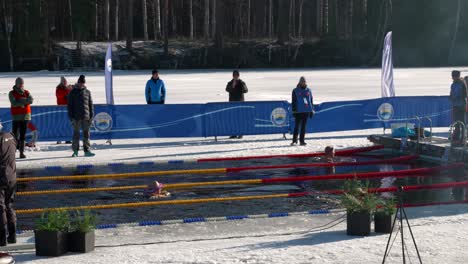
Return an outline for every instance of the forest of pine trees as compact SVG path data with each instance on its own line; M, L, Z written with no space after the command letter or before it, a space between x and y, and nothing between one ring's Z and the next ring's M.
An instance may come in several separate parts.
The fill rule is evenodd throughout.
M126 41L126 48L131 49L134 40L160 41L165 44L166 54L171 40L190 42L194 41L210 43L221 48L225 42L237 42L243 40L261 39L273 40L279 45L284 45L290 42L326 41L327 45L339 43L349 48L350 53L361 50L373 49L368 58L370 64L378 63L379 49L385 33L392 28L395 32L400 29L409 42L428 37L420 33L428 30L422 27L428 23L440 24L434 17L445 20L445 16L453 18L460 0L413 0L409 1L401 0L0 0L0 51L6 60L1 63L13 71L16 60L25 57L47 58L53 54L53 45L58 42L71 41ZM407 48L405 41L400 38L396 43ZM468 19L459 21L460 27L468 24ZM448 7L447 12L440 14L441 6ZM398 39L398 31L393 34Z

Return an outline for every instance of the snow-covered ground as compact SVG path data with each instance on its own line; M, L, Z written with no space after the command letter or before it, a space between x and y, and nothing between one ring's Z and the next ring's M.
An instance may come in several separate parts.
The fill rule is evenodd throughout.
M113 146L104 145L105 141L93 141L97 157L93 159L70 159L70 146L39 143L40 151L30 152L27 160L18 162L19 168L32 167L41 167L53 164L71 165L92 163L125 162L148 160L192 159L206 157L260 155L320 151L327 145L334 145L338 148L355 147L369 145L366 136L372 133L381 133L381 130L340 132L309 135L309 146L305 148L288 148L288 141L282 140L280 135L266 136L249 136L241 140L223 140L216 142L211 139L173 139L115 140ZM246 100L290 100L291 89L295 86L300 76L305 76L313 90L316 102L375 98L380 96L380 69L286 69L282 70L250 69L241 71L241 78L246 81L249 89ZM186 70L172 71L161 70L161 78L165 80L168 90L167 103L202 103L226 100L225 84L231 77L231 70ZM447 95L450 83L450 68L422 68L418 69L396 69L395 78L397 95ZM55 105L55 88L62 74L68 78L70 83L74 83L80 73L38 72L28 73L0 73L0 94L4 94L4 100L0 100L0 107L9 107L6 95L17 76L23 76L26 87L34 96L36 105ZM115 71L114 78L115 100L117 104L144 104L144 87L150 71ZM85 73L87 77L88 87L93 93L95 103L105 103L104 80L103 73Z
M241 78L246 82L249 89L246 99L251 101L256 100L290 100L292 88L296 86L300 76L305 76L313 91L316 102L367 99L380 97L380 69L339 69L335 70L305 69L247 69L241 71ZM167 88L167 98L166 103L172 104L181 103L202 103L228 100L225 90L226 83L232 78L232 71L224 70L161 70L161 78L165 81ZM428 95L447 95L451 82L451 68L419 68L417 69L395 69L395 77L396 95L401 96ZM61 75L65 75L71 83L75 83L81 73L59 72L30 72L28 73L0 73L0 93L5 94L11 89L17 76L23 77L25 81L25 86L35 98L35 105L55 105L55 89ZM114 88L116 104L145 104L144 87L151 74L151 70L146 71L114 71ZM105 103L104 77L103 72L84 73L87 77L87 86L92 91L95 103L100 104ZM4 96L4 100L0 100L0 107L8 107L8 100ZM457 69L468 71L464 66Z
M33 251L28 251L15 255L19 263L58 263L62 264L75 263L171 263L198 264L217 263L222 264L247 263L252 264L289 263L353 263L357 264L368 263L381 263L389 235L373 235L369 237L351 237L345 235L346 224L343 222L332 228L320 231L314 231L330 222L339 218L342 214L323 216L296 216L284 218L257 219L226 222L204 223L149 227L132 227L98 231L97 245L101 246L91 253L82 255L69 255L58 258L36 258ZM411 224L423 262L430 263L464 264L468 262L467 240L468 232L468 205L440 206L407 209ZM400 237L398 236L393 245L387 263L402 263ZM418 263L406 224L404 230L411 261L406 263Z

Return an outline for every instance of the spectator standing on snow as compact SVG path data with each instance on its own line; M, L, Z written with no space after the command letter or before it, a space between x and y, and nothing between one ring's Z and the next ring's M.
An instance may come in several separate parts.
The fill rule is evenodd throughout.
M159 71L155 69L155 70L152 71L152 75L151 79L147 81L145 91L146 100L147 104L165 104L166 92L164 81L160 79L159 75Z
M465 83L463 79L461 79L461 71L452 71L452 76L453 82L451 86L450 95L450 99L452 106L452 123L459 121L465 123L466 104L467 96L467 88ZM455 126L455 130L453 136L453 140L460 141L460 130L461 130L460 126ZM463 144L463 142L457 142L455 143Z
M25 141L27 126L28 123L31 119L31 105L33 102L33 98L29 92L24 89L24 82L22 78L18 77L16 80L12 90L9 94L9 98L11 105L11 111L13 123L12 126L13 133L18 141L18 148L20 152L20 158L23 159L27 157L24 154Z
M68 96L72 89L72 85L68 85L66 78L63 76L60 77L60 82L56 88L56 93L57 105L60 106L64 106L68 105Z
M57 105L60 106L64 106L68 105L68 96L72 89L72 85L68 85L66 78L63 76L60 77L60 82L56 88L56 93ZM72 142L70 141L66 141L67 144L69 144ZM57 144L61 144L61 142L57 140Z
M16 214L13 205L13 201L16 190L16 162L15 155L17 147L17 142L15 137L12 133L3 132L1 124L0 125L0 207L1 211L0 224L0 247L5 247L7 243L12 244L16 243Z
M96 155L90 151L90 128L94 114L94 108L91 93L85 85L86 83L85 76L81 75L78 80L77 84L73 88L68 97L68 115L73 127L73 140L72 145L73 153L72 157L77 157L78 155L80 139L80 130L84 131L83 132L83 144L84 152L86 157L91 157Z
M240 79L240 75L239 71L235 70L233 72L233 79L227 83L226 90L229 94L229 102L243 102L245 101L244 94L249 92L245 82L244 81ZM234 139L232 138L237 138L241 139L243 137L241 136L232 136L229 138Z
M298 135L300 129L300 145L303 146L307 145L305 142L305 136L307 124L308 119L313 117L314 113L313 106L313 99L311 90L307 86L306 79L302 76L297 86L292 93L292 107L293 115L295 119L295 125L293 137L293 141L290 145L294 145L298 143Z

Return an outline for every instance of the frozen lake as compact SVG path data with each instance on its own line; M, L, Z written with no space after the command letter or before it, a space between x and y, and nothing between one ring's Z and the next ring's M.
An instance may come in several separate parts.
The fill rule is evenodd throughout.
M241 77L247 84L249 92L245 100L286 100L290 101L291 91L296 85L301 75L305 76L314 94L315 102L335 101L365 99L380 97L380 69L280 69L276 70L266 69L241 70ZM160 75L166 83L168 93L166 103L172 104L201 103L220 101L227 101L227 95L225 89L226 83L230 80L232 71L228 70L161 70ZM414 69L395 69L395 84L397 96L432 95L448 95L451 82L451 68L418 68ZM55 89L61 75L65 75L70 83L75 83L81 72L29 72L27 73L0 73L0 94L7 94L13 85L16 77L21 75L25 80L25 87L35 96L35 105L55 105ZM145 71L114 71L114 78L115 104L145 104L144 90L146 82L150 77L151 70ZM87 86L93 93L95 103L100 104L105 103L104 72L84 72L87 77ZM0 107L10 107L6 98L0 101ZM460 67L458 69L468 72L468 68Z

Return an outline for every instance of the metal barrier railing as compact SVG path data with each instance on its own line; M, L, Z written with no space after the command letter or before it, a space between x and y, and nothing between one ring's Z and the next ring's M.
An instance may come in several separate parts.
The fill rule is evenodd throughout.
M451 154L453 147L454 149L454 143L453 145L454 140L453 136L454 130L458 125L461 126L461 139L463 148L462 155L462 160L464 160L464 156L466 151L467 143L467 131L465 123L461 121L457 121L452 124L451 125L449 130L450 146L450 152Z

